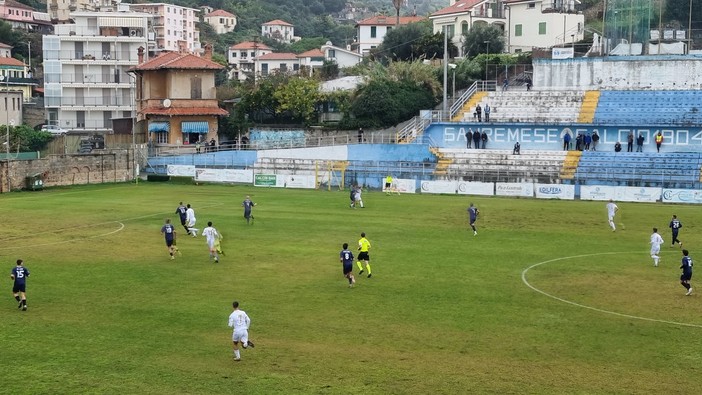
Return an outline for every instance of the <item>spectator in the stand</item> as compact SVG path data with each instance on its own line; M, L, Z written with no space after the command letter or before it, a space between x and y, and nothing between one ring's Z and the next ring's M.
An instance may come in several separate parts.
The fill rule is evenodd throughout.
M616 142L614 148L615 152L621 152L622 148L622 146L620 142Z
M600 138L597 132L595 131L592 136L592 151L596 151L596 148Z
M244 136L241 137L241 148L244 149L248 149L249 139L248 137L244 135Z
M636 140L637 147L636 152L643 152L644 137L642 133L640 133Z
M362 143L364 140L364 132L362 128L360 128L359 127L357 136L358 138L358 143Z
M575 147L576 151L582 151L583 139L583 135L580 133L578 133L576 137L576 142Z
M587 151L589 151L591 146L592 138L589 132L584 136L584 149Z
M475 149L479 149L480 147L481 134L479 130L476 130L473 135L473 146Z
M634 135L633 132L629 132L627 139L627 152L633 152Z
M485 122L489 122L490 120L490 115L491 109L489 105L489 104L486 103L485 108L484 106Z
M475 112L477 113L478 122L482 122L482 109L480 105L481 104L477 104Z
M655 140L657 151L658 152L660 152L660 149L663 141L663 137L661 132L660 131L656 134L655 139Z
M570 149L570 145L571 137L570 133L566 132L564 136L563 137L563 141L564 143L563 148L566 152L567 151Z
M469 128L465 135L466 137L466 146L468 150L469 148L470 150L473 137L473 133L471 128Z
M530 91L532 86L532 81L530 77L527 77L526 86L527 91Z
M503 82L503 91L506 91L508 88L509 82L507 78L505 78Z
M482 143L482 147L480 148L484 149L486 148L486 144L488 140L488 136L486 132L483 129L481 136Z
M520 155L520 143L518 142L516 142L513 149L513 155Z
M214 138L212 138L209 143L209 149L211 152L215 152L216 150L216 142Z

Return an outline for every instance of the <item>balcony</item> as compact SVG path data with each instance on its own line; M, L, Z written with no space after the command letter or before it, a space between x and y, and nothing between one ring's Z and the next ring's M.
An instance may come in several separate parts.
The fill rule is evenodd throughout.
M136 104L130 100L125 100L121 97L107 96L109 97L61 97L59 107L76 107L80 108L95 107L126 107L130 108Z
M576 13L578 12L575 7L575 2L568 0L546 0L541 3L541 9L542 13L563 13L565 14L570 13Z
M56 60L70 60L95 62L97 64L113 64L117 62L136 62L138 58L136 49L127 53L111 51L107 52L104 52L100 50L82 51L69 50L51 51L55 53L58 52L58 57L51 56L53 57L46 56L47 59Z

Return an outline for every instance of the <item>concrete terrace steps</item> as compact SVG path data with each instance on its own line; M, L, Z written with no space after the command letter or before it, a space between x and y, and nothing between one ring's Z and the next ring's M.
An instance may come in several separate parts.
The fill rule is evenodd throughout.
M671 187L689 187L700 180L702 176L700 169L702 165L702 153L655 153L651 152L641 153L622 152L618 153L612 152L584 152L576 172L576 177L582 182L590 183L600 181L621 183L638 182L667 185Z
M475 106L479 103L483 109L487 103L492 109L489 121L500 122L510 121L529 122L575 122L579 115L583 100L584 91L499 91L490 93L484 98L466 110L464 120L468 121L472 119Z

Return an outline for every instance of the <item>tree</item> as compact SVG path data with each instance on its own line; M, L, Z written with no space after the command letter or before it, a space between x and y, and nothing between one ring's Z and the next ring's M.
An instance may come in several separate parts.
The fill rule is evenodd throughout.
M431 26L431 22L425 21L426 22L412 23L394 28L387 32L381 45L372 51L374 58L383 62L403 60L411 60L420 58L422 55L413 45L428 36L432 35Z
M692 16L692 29L698 29L702 28L702 18L699 17L702 15L702 2L694 0L668 0L665 4L665 14L667 22L676 21L680 23L686 30L690 20L690 15ZM690 5L692 8L692 12L690 13Z
M505 45L502 33L498 27L494 26L487 26L483 24L474 24L468 32L464 36L464 53L466 57L474 57L479 54L483 53L498 54L503 52Z
M46 147L49 142L53 139L52 133L36 130L27 125L20 125L18 126L10 126L9 131L10 151L27 152L33 152L40 151ZM3 133L8 130L6 125L0 125L0 129Z
M393 5L396 10L396 26L397 28L400 24L400 9L402 5L404 2L404 0L393 0Z
M278 86L274 93L274 97L278 103L276 110L277 113L288 111L292 113L294 117L303 120L307 126L311 123L315 111L315 107L319 100L319 85L317 81L310 78L296 77L290 79L287 84Z

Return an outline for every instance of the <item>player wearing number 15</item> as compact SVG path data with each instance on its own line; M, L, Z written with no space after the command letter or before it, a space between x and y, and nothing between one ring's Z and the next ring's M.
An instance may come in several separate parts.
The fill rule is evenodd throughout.
M27 310L26 293L26 279L30 274L29 270L23 266L23 260L19 258L16 262L16 267L11 270L10 278L14 281L13 290L13 294L15 298L18 303L18 309Z
M348 280L350 289L355 284L355 280L353 274L353 266L354 256L352 252L348 248L348 243L344 243L342 247L344 247L340 253L340 261L343 266L343 274Z

